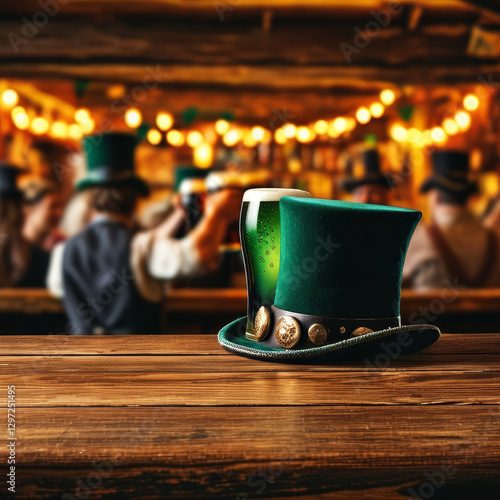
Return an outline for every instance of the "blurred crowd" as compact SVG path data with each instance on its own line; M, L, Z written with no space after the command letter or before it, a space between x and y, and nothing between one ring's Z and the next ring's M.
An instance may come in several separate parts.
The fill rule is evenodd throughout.
M0 288L45 287L64 302L71 334L116 334L157 333L161 331L160 319L165 283L180 279L199 280L222 267L221 249L238 249L238 219L244 188L265 187L265 180L257 176L211 171L188 166L176 168L173 194L162 203L151 205L137 217L138 202L149 195L148 184L134 172L135 136L123 133L109 133L98 137L88 136L83 143L86 162L86 175L76 184L76 194L64 204L59 183L31 175L15 165L0 161ZM419 290L456 287L485 288L500 287L500 196L492 199L483 217L477 218L467 207L478 186L470 180L468 153L442 150L433 153L433 173L421 186L421 192L427 194L431 215L430 223L420 223L410 243L403 274L403 285ZM342 189L351 195L353 202L390 205L395 179L381 171L379 154L375 148L362 152L362 173L342 180Z

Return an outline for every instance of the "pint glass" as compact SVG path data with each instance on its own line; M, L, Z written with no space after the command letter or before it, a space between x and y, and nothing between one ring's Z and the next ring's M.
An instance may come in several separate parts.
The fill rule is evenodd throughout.
M275 293L279 269L280 251L280 221L279 202L280 198L286 196L311 198L311 194L305 191L294 189L263 188L247 190L244 194L240 218L240 239L243 253L247 287L247 314L246 337L252 340L256 340L254 333L254 322L257 311L262 306L271 306L274 302Z

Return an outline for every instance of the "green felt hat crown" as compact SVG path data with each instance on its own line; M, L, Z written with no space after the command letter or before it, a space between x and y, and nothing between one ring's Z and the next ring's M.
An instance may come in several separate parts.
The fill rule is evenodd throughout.
M299 313L338 318L386 318L398 316L403 266L408 246L413 232L421 217L418 211L393 207L326 200L284 197L280 201L281 224L282 232L280 266L274 305L282 309Z
M77 190L81 190L101 186L117 186L130 185L136 187L141 194L145 196L149 193L149 189L145 181L136 175L134 171L135 164L134 159L135 150L138 141L135 135L127 133L114 132L87 136L83 141L82 145L86 158L87 173L85 177L77 183Z

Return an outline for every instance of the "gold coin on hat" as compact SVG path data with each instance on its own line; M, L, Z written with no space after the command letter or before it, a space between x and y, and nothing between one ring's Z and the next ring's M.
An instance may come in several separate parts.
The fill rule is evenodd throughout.
M301 329L299 324L296 319L290 316L282 316L277 322L275 328L275 337L277 342L280 346L284 348L289 349L293 347L299 342L301 334Z
M270 328L271 318L270 313L268 308L264 306L261 306L258 311L255 318L254 325L254 334L257 340L258 341L262 341L268 336Z
M352 332L352 336L359 336L367 334L372 332L374 331L366 327L359 327Z
M321 346L326 342L328 333L327 329L323 325L316 323L311 326L308 331L308 336L310 341L316 346Z

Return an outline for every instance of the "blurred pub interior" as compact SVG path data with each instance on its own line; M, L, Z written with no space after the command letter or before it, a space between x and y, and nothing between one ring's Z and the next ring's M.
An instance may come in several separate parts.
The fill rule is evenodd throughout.
M26 183L35 176L57 184L63 206L72 198L74 182L83 176L85 166L79 143L84 135L113 131L134 131L142 139L136 151L136 170L149 183L152 195L139 206L138 222L147 222L170 203L177 167L188 165L229 173L240 179L250 172L270 186L306 188L314 197L350 200L352 196L341 188L343 178L362 176L362 151L376 147L381 159L381 170L396 179L390 204L422 210L425 220L430 221L429 205L418 189L431 172L433 151L446 149L468 152L471 179L479 184L477 193L469 200L469 209L481 221L493 210L499 194L500 140L500 2L481 0L404 0L398 1L256 0L120 0L23 1L1 3L0 86L0 158L29 170L19 180ZM228 280L206 277L200 282L170 284L165 303L165 331L212 331L245 312L244 279L239 268ZM500 289L463 290L441 307L439 291L420 295L404 290L401 312L407 317L430 308L434 323L448 331L494 331L498 323ZM36 323L39 333L63 333L64 318L60 302L36 290L0 290L1 333L24 333ZM62 218L62 231L73 224Z

